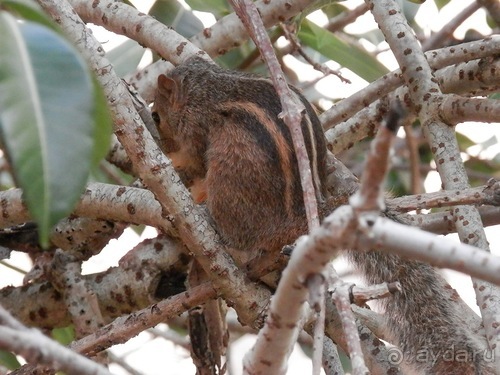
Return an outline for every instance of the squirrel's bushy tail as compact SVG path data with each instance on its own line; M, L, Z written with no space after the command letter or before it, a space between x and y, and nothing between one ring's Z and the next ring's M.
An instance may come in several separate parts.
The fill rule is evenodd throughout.
M397 256L374 251L366 252L352 252L348 255L356 266L362 271L369 282L374 284L378 283L400 281L402 288L401 292L383 300L387 327L390 335L403 354L402 369L408 368L409 373L458 375L479 374L494 374L489 365L492 358L485 339L474 332L474 328L466 324L460 310L457 300L451 292L451 288L441 275L430 265L415 260L405 260Z

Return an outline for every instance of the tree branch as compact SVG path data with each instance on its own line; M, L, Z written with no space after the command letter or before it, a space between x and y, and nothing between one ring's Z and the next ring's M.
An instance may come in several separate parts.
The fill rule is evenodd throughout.
M393 212L405 212L415 210L457 206L458 205L489 205L500 206L500 182L490 178L487 185L475 188L471 188L464 190L445 190L433 193L421 194L396 198L391 198L386 201L388 211Z
M51 367L57 370L61 370L70 373L86 375L112 375L104 367L94 362L89 359L77 354L47 337L38 330L24 327L11 316L4 308L0 306L0 344L0 348L16 353L22 356L29 362L35 364L43 364Z

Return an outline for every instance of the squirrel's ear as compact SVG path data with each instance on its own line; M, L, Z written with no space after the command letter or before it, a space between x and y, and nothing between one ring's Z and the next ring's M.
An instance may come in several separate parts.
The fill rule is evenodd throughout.
M167 76L163 74L158 76L158 92L168 100L172 104L179 104L183 103L185 97L181 82L178 82L177 77L173 78Z
M173 80L165 75L166 74L160 74L158 77L158 87L161 88L167 88L172 84Z
M177 84L174 79L170 78L163 74L162 74L158 76L158 90L164 94L164 95L168 96L172 95L175 91L178 91Z

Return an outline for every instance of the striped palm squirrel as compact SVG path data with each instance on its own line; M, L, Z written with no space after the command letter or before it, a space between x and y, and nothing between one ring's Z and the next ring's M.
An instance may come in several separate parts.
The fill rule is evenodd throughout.
M205 203L223 239L232 247L245 251L259 251L278 252L286 245L294 242L297 237L308 231L297 162L289 130L279 116L281 109L280 101L270 80L259 76L223 69L198 57L193 57L167 74L159 76L157 93L152 113L162 140L162 149L171 159L182 180L190 189L195 201ZM411 373L436 374L491 374L484 359L484 340L476 336L460 317L455 303L447 298L447 283L432 267L426 264L376 252L349 252L349 257L364 273L368 281L374 283L400 281L403 291L384 301L386 322L390 334L405 356L404 360ZM300 93L292 87L306 108L302 127L316 189L325 195L326 165L326 145L321 125L312 107Z

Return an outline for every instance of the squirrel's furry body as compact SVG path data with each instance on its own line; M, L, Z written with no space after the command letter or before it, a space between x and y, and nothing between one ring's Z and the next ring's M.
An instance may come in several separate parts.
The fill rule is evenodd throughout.
M221 235L232 247L247 251L279 251L286 244L294 242L297 237L306 232L307 225L298 168L289 128L277 117L281 111L281 105L270 80L261 77L224 70L197 57L190 64L182 65L167 76L160 76L156 102L153 112L159 116L159 131L165 153L170 157L186 185L191 187L195 201L206 203ZM326 147L320 123L309 103L300 95L309 115L301 122L308 154L318 156L311 161L311 168L317 184L321 189L326 176Z
M289 130L279 117L281 106L279 98L269 80L258 76L226 70L197 57L176 68L166 76L161 74L153 112L153 116L158 125L164 151L172 160L183 181L191 190L196 202L205 202L223 239L231 246L246 251L277 251L308 231L297 163ZM387 327L404 354L412 373L433 374L491 374L482 358L485 343L461 320L455 302L449 299L446 281L429 265L377 252L349 252L351 260L361 269L371 283L400 281L403 291L385 300ZM324 194L326 174L326 146L320 122L309 103L294 89L306 108L302 127L316 188ZM452 353L463 355L453 360L449 357ZM424 358L425 350L434 357Z

